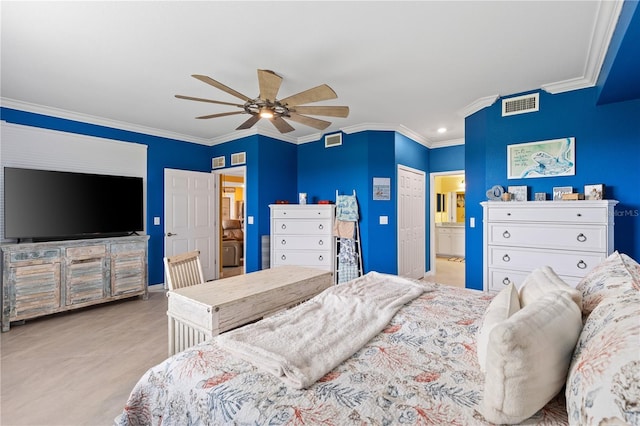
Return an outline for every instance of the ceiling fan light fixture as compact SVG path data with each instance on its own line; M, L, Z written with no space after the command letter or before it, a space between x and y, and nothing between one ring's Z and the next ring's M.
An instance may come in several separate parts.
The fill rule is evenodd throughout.
M274 117L274 116L273 112L269 109L265 107L263 107L262 109L261 107L259 114L261 118L270 119Z

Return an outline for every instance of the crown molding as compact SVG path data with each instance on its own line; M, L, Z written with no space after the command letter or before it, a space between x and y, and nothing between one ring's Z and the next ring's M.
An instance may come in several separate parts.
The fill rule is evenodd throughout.
M541 86L542 89L549 93L554 94L591 87L596 85L603 64L624 3L624 0L617 0L613 1L600 1L597 14L586 63L584 71L584 76L547 84Z
M56 108L39 105L7 98L0 98L0 105L7 108L85 123L171 139L180 141L189 142L210 146L216 145L255 135L263 136L295 144L299 144L318 141L322 138L322 133L316 133L305 136L295 137L282 134L273 130L256 127L249 129L236 131L214 138L209 139L180 134L149 127L137 125L125 122L103 118ZM399 133L431 149L433 143L419 134L402 125L398 125L379 123L364 123L359 125L345 127L338 130L348 134L364 131L391 131Z
M181 141L207 145L211 145L210 140L182 134L161 130L154 128L104 118L57 108L44 106L2 97L0 103L3 107L20 110L26 112L38 114L85 123L139 133Z
M419 143L429 148L431 147L431 142L427 139L403 125L398 125L383 123L364 123L362 124L345 127L340 130L347 134L365 131L391 131L399 133L414 141Z
M454 146L463 145L465 144L465 140L464 138L460 138L458 139L454 139L443 141L433 142L431 147L432 149L439 148Z
M465 118L484 108L492 105L498 99L499 95L498 94L492 95L480 98L469 104L457 112L459 115Z

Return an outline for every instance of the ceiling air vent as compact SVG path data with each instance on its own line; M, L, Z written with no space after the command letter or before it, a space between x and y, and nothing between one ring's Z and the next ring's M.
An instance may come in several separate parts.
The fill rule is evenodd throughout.
M538 111L539 109L539 93L531 94L522 96L514 97L502 100L502 117L507 116L526 113Z
M327 135L325 137L325 147L331 147L338 146L342 144L342 133L335 133L337 134Z
M225 157L223 156L219 156L221 157L216 157L212 159L212 167L213 169L224 168L225 166Z
M235 153L231 155L231 166L245 164L246 162L246 152L238 152L240 153Z

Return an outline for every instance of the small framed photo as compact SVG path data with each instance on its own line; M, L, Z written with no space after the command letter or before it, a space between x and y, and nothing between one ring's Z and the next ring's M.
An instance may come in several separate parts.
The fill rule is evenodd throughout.
M528 187L526 186L508 186L508 192L513 195L512 196L512 201L527 201L528 199Z
M585 200L603 200L605 195L604 188L604 184L594 184L592 185L585 185L584 190Z
M562 187L553 187L553 200L562 200L562 198L563 194L568 194L573 193L573 188L570 186L566 186Z
M537 201L546 201L547 197L547 193L543 192L537 192L539 193L535 193L535 197L534 200Z

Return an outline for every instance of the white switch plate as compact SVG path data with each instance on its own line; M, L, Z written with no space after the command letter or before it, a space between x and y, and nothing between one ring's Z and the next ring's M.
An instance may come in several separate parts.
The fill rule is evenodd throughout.
M379 218L379 222L381 225L385 225L388 224L388 216L380 216Z
M475 217L470 217L469 224L470 228L475 228Z
M254 217L252 216L248 216L247 219L248 224L253 224L254 222Z
M153 224L156 225L160 225L160 217L154 217L153 220Z

